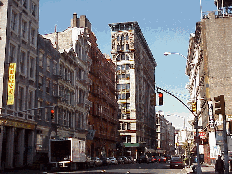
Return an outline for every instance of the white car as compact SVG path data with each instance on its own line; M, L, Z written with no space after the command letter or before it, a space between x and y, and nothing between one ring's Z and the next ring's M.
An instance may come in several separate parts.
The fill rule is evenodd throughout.
M114 165L118 164L118 163L117 159L113 157L109 157L110 161L111 159L111 164L116 164Z

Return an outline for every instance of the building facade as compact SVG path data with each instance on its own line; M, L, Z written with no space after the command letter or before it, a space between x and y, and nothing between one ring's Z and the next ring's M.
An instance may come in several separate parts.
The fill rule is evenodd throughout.
M0 67L0 80L1 78L0 92L2 96L0 102L1 113L0 122L0 169L6 168L11 169L11 168L28 166L32 164L35 153L35 149L34 145L35 141L35 130L36 124L34 111L28 111L29 109L33 109L35 105L36 81L36 71L35 64L37 56L37 38L39 23L39 0L2 0L0 4L0 58L1 62Z
M74 65L76 68L74 74L75 84L74 82L75 90L75 96L77 103L77 112L75 122L78 130L83 133L81 137L85 137L87 156L108 156L114 154L116 143L117 118L116 111L117 108L116 103L114 78L115 66L110 59L105 57L101 52L96 43L97 39L93 32L91 30L91 24L84 14L78 18L75 12L71 21L71 27L62 32L57 32L45 35L43 37L50 39L56 49L60 52L69 52L70 48L75 52L77 61ZM67 68L73 65L71 64L64 66ZM60 75L65 73L70 70L65 70ZM59 91L61 91L62 86L59 85ZM63 68L60 64L60 70ZM64 96L68 96L65 93ZM59 105L63 107L63 104Z
M123 23L113 23L108 25L111 27L112 59L117 68L116 76L117 90L117 96L119 108L118 113L118 117L120 124L119 131L127 153L126 155L130 155L136 158L144 153L144 148L155 149L155 107L150 102L151 95L155 93L155 71L156 63L137 22L127 22Z
M90 92L89 99L92 103L92 106L90 112L88 123L91 128L95 131L95 135L92 140L89 140L87 146L89 147L91 156L103 157L116 156L117 151L116 150L116 145L118 138L117 128L118 128L117 110L118 108L115 89L115 74L116 68L114 64L108 55L103 54L98 47L97 43L97 39L93 32L89 31L89 40L91 44L89 55L92 61L92 63L89 76L93 84L90 87Z
M186 69L186 73L189 77L189 83L188 87L191 97L191 99L197 103L197 115L199 116L200 126L202 125L206 135L207 142L204 146L205 162L210 163L216 159L218 154L220 151L222 144L216 141L215 136L215 132L222 130L222 116L214 114L212 109L213 107L214 98L220 95L224 95L225 101L225 113L228 122L231 118L232 111L231 100L232 100L231 93L231 80L232 74L230 70L231 64L231 48L230 50L231 39L232 13L227 9L232 5L230 1L225 1L224 5L219 1L214 1L218 9L217 13L213 12L209 12L208 14L204 15L200 22L196 24L196 32L190 36L188 56L188 64ZM214 137L210 135L214 133Z

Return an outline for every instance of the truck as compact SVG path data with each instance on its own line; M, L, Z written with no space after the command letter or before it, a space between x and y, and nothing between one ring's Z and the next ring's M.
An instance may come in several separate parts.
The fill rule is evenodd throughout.
M63 139L50 139L49 146L49 163L53 166L51 167L60 168L66 168L70 170L76 170L79 168L87 168L85 167L89 166L85 152L85 142L86 141L75 138L67 138Z

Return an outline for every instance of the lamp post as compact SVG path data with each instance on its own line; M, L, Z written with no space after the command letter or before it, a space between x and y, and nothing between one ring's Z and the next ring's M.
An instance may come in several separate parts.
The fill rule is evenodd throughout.
M197 152L197 174L203 173L201 171L200 161L199 148L199 140L198 136L199 138L198 123L198 117L197 110L196 108L196 113L195 115L193 111L192 113L195 117L196 123L196 128L195 126L196 130L197 144L197 150L196 148ZM164 52L164 55L167 56L172 54L176 54L181 56L186 59L188 64L190 64L190 63L186 56L184 56L184 55L177 52ZM196 97L196 103L197 101L197 95ZM196 106L197 108L197 105Z

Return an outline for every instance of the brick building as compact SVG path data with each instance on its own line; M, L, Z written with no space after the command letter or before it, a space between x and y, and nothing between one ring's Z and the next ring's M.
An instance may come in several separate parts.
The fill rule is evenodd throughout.
M232 67L231 56L232 52L231 47L231 39L232 33L231 29L232 25L232 15L227 7L232 5L229 1L225 1L224 7L221 7L221 1L214 1L218 8L217 14L214 12L210 12L202 18L200 22L197 22L195 33L191 34L189 42L188 59L188 64L186 68L186 73L189 77L190 82L187 86L189 90L191 98L191 102L197 102L197 114L199 118L199 126L203 125L203 129L206 133L206 139L208 143L203 144L205 157L205 162L211 163L216 159L222 144L216 144L215 135L215 131L222 130L222 116L214 114L211 114L214 98L220 95L224 95L225 99L225 113L228 120L231 120L232 110L232 97L231 88L232 78L231 65Z
M37 39L39 20L39 0L1 0L0 3L0 68L0 95L1 93L0 102L1 113L0 122L0 169L7 168L24 167L32 164L35 153L35 130L36 124L34 111L27 112L26 110L34 108L35 104L36 80L36 71L35 64L37 56ZM15 66L16 74L9 71L9 69L14 70L14 66ZM12 89L10 91L8 94L8 89ZM16 63L15 65L11 64L9 63Z
M119 132L126 148L127 155L130 155L136 158L144 153L145 147L149 149L155 149L155 107L150 102L152 94L155 93L155 71L156 63L137 22L127 22L123 23L115 23L109 24L111 31L112 52L111 52L113 61L117 67L116 77L117 89L117 96L119 108L118 117L120 123Z
M98 47L97 43L97 39L93 32L89 31L89 40L91 44L89 55L92 60L92 63L89 76L93 84L90 87L90 91L89 100L93 103L91 108L88 122L90 127L95 131L95 135L93 139L88 141L87 145L89 148L91 156L116 156L116 146L118 135L117 130L118 126L117 111L118 107L117 102L115 88L115 74L116 68L114 64L108 55L103 54Z

